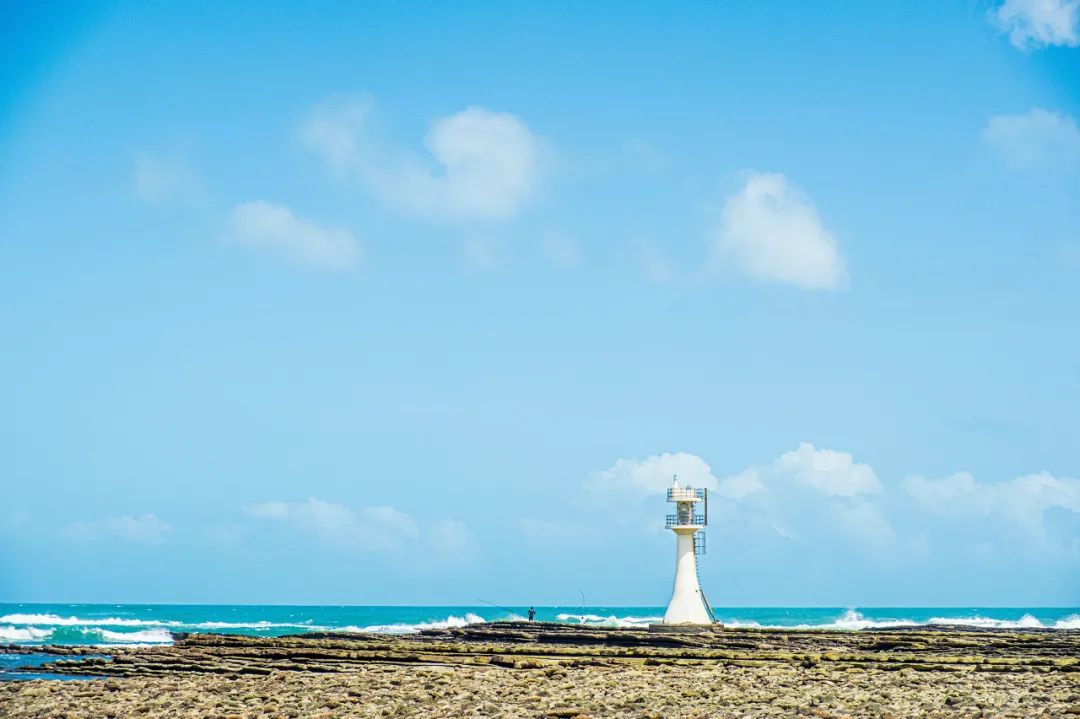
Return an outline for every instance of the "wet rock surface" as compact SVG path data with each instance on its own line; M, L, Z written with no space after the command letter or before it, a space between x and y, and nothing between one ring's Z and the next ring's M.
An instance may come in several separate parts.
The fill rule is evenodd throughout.
M267 638L220 635L178 635L175 646L114 650L110 660L79 657L88 650L52 648L58 659L47 670L60 674L110 676L108 680L12 682L0 685L0 717L451 717L474 716L541 717L725 717L806 716L827 717L1080 716L1080 632L935 629L848 632L717 629L684 633L517 623L494 623L401 636L328 634Z

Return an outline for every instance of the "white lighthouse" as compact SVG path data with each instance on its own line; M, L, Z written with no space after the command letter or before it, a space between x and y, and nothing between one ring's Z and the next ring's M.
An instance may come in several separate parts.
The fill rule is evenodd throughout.
M676 476L667 493L667 501L675 504L675 513L666 517L666 527L676 534L676 569L673 592L663 619L663 624L712 624L714 620L708 603L700 587L697 569L697 556L705 551L705 537L703 529L707 524L708 503L706 489L697 489L690 487L680 487ZM702 514L697 514L697 505L702 502Z

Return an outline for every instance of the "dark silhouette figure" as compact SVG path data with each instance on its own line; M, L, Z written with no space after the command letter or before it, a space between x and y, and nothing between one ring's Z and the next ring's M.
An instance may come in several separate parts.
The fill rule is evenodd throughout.
M528 615L528 620L533 623L536 613L534 607L530 607L527 613Z

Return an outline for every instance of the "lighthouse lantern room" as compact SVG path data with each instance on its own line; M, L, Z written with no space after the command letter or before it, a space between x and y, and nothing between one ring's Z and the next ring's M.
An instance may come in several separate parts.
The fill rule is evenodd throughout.
M665 525L676 534L676 568L673 592L663 619L663 624L711 624L715 621L710 607L699 584L697 564L697 557L705 553L705 539L704 528L708 522L708 501L707 488L680 487L675 476L672 485L667 492L667 501L674 504L675 513L667 515ZM702 513L697 513L700 502Z

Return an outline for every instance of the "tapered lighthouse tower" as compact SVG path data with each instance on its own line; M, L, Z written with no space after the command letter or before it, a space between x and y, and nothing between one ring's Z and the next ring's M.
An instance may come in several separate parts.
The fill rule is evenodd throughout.
M673 593L663 619L663 624L710 624L714 622L711 610L699 584L697 568L697 557L705 552L705 537L703 529L707 524L707 490L688 487L680 487L676 476L667 493L667 501L675 504L675 514L666 516L666 527L676 534L676 569ZM702 504L702 513L697 513L698 503Z

